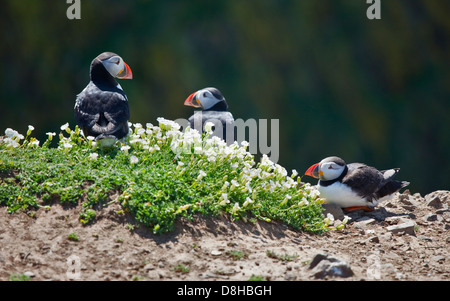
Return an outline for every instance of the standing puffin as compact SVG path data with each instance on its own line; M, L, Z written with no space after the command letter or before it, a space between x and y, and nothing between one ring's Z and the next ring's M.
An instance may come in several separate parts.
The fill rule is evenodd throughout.
M361 210L372 211L375 206L384 199L387 198L404 187L408 186L410 182L393 180L393 177L399 172L398 168L381 171L361 163L356 163L346 164L343 159L335 156L324 158L320 163L312 165L304 174L319 179L317 186L321 196L329 202L334 203L348 211Z
M90 82L82 92L77 97L74 109L77 123L86 137L92 136L104 147L108 147L115 143L116 140L124 137L129 133L128 120L130 116L127 97L115 78L126 79L132 79L132 72L130 68L119 55L111 52L104 52L95 58L92 62L90 68Z
M212 136L216 136L223 139L229 144L233 143L235 139L234 128L234 119L232 114L228 110L228 105L222 93L217 88L209 87L200 90L193 93L185 100L184 105L202 109L202 111L196 111L188 120L192 129L196 129L200 132L204 132L204 126L207 121L214 123L214 131ZM227 127L232 130L229 130L227 135Z

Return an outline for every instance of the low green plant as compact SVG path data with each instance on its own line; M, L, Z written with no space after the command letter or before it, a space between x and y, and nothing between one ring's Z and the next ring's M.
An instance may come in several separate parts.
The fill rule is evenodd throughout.
M9 280L12 281L30 281L31 279L31 277L27 275L20 273L15 273L17 274L12 274L9 276Z
M172 268L176 272L184 273L188 273L190 270L189 266L186 266L182 264L179 264Z
M68 234L67 238L69 239L67 240L75 241L79 241L79 239L76 233L73 232L73 233Z
M152 229L154 233L164 233L173 229L175 221L181 217L191 219L198 214L214 216L226 214L235 219L272 221L277 220L300 230L318 233L328 230L322 214L322 199L318 198L318 190L308 184L300 184L301 179L294 170L290 176L282 166L271 162L265 154L259 163L255 163L254 158L246 149L249 143L227 145L223 140L189 129L183 132L179 131L179 124L159 117L157 126L150 124L130 124L130 134L126 139L116 142L113 148L103 149L98 146L92 137L85 137L77 126L72 131L68 124L63 125L59 134L47 133L48 139L42 144L30 135L34 128L30 126L25 137L14 130L8 128L0 142L0 205L6 206L10 212L36 210L43 207L48 209L50 204L58 202L71 206L82 202L81 222L86 225L96 219L96 209L107 206L111 195L119 195L113 199L122 206L121 212L132 215L138 222Z
M232 259L234 260L239 260L248 257L248 254L242 251L237 250L233 250L226 253L233 258Z

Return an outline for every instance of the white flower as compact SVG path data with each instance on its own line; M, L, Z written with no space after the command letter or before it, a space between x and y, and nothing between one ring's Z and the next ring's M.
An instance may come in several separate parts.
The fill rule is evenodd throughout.
M139 160L136 156L132 155L130 158L130 163L132 164L136 164Z
M310 203L308 201L304 196L301 201L300 201L298 205L301 206L306 206Z
M16 136L17 133L18 132L10 128L7 128L5 131L5 135L9 138Z
M98 153L94 153L96 152L92 153L89 155L89 159L93 161L96 161L98 157Z
M252 198L247 197L245 203L244 201L243 207L246 207L251 204L255 202L251 199Z
M63 145L64 148L68 149L72 148L72 144L69 142L64 142Z
M232 209L231 208L231 213L233 214L237 213L240 209L240 207L238 203L235 203Z
M69 123L67 123L63 125L60 127L61 130L64 131L68 129L69 125Z
M36 139L34 139L31 143L30 142L31 146L38 147L40 143L40 141Z
M158 117L157 119L160 128L167 131L172 130L179 131L180 127L180 125L174 121L168 120L164 118L160 117Z
M296 177L298 174L298 173L294 168L292 171L292 177Z
M16 148L20 146L14 139L10 138L6 138L2 141L8 145L6 146L12 146L10 147Z
M94 141L95 139L95 137L91 136L87 136L86 138L90 141Z
M210 121L206 122L204 126L204 130L208 133L212 133L212 128L214 125L214 123L212 122L208 122Z
M333 224L334 222L334 216L332 214L328 213L327 214L327 215L325 219L324 218L324 222L328 225Z
M35 128L31 125L28 125L28 127L27 136L31 134L31 133L34 129Z
M10 128L7 128L5 131L5 135L9 138L15 138L13 137L20 139L18 140L24 139L24 136L18 133L17 131Z
M197 180L200 180L207 175L202 169L201 171L200 169L199 174L197 178Z
M126 154L128 154L128 151L131 147L127 145L125 145L121 147L121 151L122 151Z

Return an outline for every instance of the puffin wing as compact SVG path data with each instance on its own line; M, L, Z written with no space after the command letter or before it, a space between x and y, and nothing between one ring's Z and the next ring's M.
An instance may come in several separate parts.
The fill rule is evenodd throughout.
M375 198L376 193L381 187L385 185L386 181L382 173L375 168L366 165L361 163L352 163L347 165L348 169L346 176L342 179L342 183L347 185L360 196L371 200L371 199Z
M214 123L213 132L213 136L217 136L227 141L229 140L227 136L227 126L234 131L234 120L233 116L230 112L226 111L200 111L193 114L189 119L189 121L191 128L196 129L200 132L204 131L204 126L206 122L210 122ZM235 134L230 140L234 140Z
M120 139L128 133L128 120L130 116L127 98L122 90L110 91L101 90L91 82L77 97L75 108L75 118L87 137L90 135L96 137L101 134L113 135Z

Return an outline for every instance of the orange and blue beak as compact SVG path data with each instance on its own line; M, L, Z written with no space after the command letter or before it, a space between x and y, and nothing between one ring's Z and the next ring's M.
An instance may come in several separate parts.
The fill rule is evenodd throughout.
M123 63L125 68L117 75L117 78L124 79L132 79L133 77L132 72L129 66L124 62Z
M308 169L305 173L305 175L310 176L315 178L319 178L320 177L319 164L321 163L317 163L308 168Z
M189 106L191 106L197 108L201 107L201 106L196 96L197 92L194 92L185 100L184 105Z

